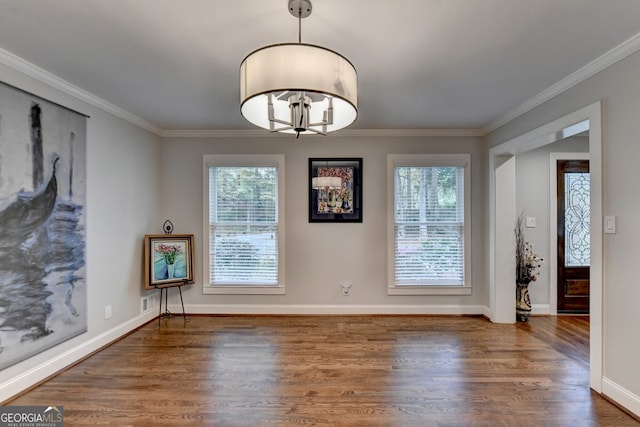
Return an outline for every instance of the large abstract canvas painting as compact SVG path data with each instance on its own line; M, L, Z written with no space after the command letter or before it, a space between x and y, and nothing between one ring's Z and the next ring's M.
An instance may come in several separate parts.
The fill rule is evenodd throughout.
M87 331L87 313L85 243L86 116L0 82L0 370L10 366Z

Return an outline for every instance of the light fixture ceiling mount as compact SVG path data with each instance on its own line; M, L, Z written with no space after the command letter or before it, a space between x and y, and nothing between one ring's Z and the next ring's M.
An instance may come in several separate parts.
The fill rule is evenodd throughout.
M312 5L310 0L289 0L288 4L289 10L292 15L297 18L305 18L311 15L312 9Z
M247 120L255 125L273 132L280 132L296 134L325 134L349 126L357 118L357 73L352 64L343 56L329 49L314 45L301 43L301 20L311 15L312 5L310 0L288 0L289 13L298 19L298 43L286 43L267 46L254 51L243 60L240 67L241 95L241 113Z

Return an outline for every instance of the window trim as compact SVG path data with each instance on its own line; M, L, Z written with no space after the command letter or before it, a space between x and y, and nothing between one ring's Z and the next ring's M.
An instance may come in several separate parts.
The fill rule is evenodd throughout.
M202 282L203 294L250 295L285 294L286 290L285 285L285 227L284 214L285 210L284 171L285 154L261 155L216 155L204 154L203 159L203 240L202 244L203 252L203 278ZM276 167L278 171L277 175L278 179L277 189L278 199L278 285L219 284L213 285L209 283L210 272L209 257L210 252L209 241L209 167L224 167Z
M387 215L388 219L387 234L388 295L468 295L472 294L471 270L471 154L388 154L387 159ZM447 285L405 284L399 285L395 283L395 174L395 168L404 166L411 167L462 167L464 171L464 230L463 234L464 238L464 264L463 269L464 279L462 285Z

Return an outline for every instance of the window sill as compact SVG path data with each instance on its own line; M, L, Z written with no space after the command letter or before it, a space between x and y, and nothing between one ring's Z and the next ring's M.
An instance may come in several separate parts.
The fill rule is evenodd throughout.
M472 295L472 288L469 286L446 286L428 285L424 286L410 285L406 285L402 286L392 286L388 287L388 295Z
M285 295L285 290L284 286L266 286L244 285L221 285L217 286L203 286L203 294L228 295Z

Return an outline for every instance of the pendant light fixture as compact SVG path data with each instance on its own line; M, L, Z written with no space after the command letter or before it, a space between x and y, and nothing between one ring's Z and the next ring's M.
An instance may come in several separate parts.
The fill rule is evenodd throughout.
M311 0L288 0L289 13L298 19L298 43L284 43L263 47L249 54L240 64L241 102L241 113L247 120L255 125L273 132L281 132L295 134L319 134L323 135L346 127L353 123L357 116L357 73L352 64L342 55L323 47L302 43L301 38L301 20L311 14L312 9Z

